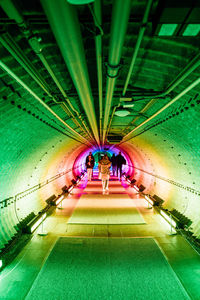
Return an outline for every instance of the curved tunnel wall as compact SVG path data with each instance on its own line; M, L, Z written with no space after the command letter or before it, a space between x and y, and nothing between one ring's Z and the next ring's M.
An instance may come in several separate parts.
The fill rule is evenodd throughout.
M165 200L164 206L169 209L175 208L183 214L193 221L192 227L195 234L199 237L200 231L200 223L199 219L200 203L199 198L200 194L199 183L200 176L199 163L200 152L199 143L200 137L198 133L199 129L198 114L199 116L199 100L196 104L192 103L184 109L182 108L174 114L170 116L164 116L161 121L157 122L157 126L153 127L140 135L136 136L131 143L135 145L143 155L146 161L149 161L149 170L147 165L145 170L153 175L147 175L146 178L152 177L154 182L153 181L149 193L158 195Z
M11 93L9 97L5 97L0 99L1 115L1 127L0 131L1 139L1 145L0 164L1 168L0 177L1 203L0 216L1 220L0 225L0 248L16 233L16 225L32 212L37 213L46 206L45 200L53 194L58 195L65 184L69 185L73 176L73 172L71 171L53 181L55 175L66 171L72 169L74 160L76 156L77 148L80 144L73 140L67 137L63 129L63 133L52 127L47 116L40 111L35 110L30 111L26 102L20 105L14 101ZM42 184L42 187L38 189L37 184ZM24 191L31 189L23 194L18 194ZM47 179L51 182L46 184ZM81 151L81 146L78 151Z
M1 120L0 133L1 137L0 172L1 209L0 236L1 245L15 233L14 225L32 211L39 212L45 205L45 199L54 194L59 194L63 185L68 185L74 175L71 171L65 175L30 193L15 202L14 196L18 193L46 181L56 175L69 169L83 161L89 149L66 136L67 132L44 108L6 73L0 70L0 85L1 95L0 100ZM168 209L175 208L191 219L194 233L200 236L200 222L199 218L200 204L199 198L200 194L199 183L200 176L199 165L200 150L199 121L199 85L177 101L177 107L169 109L155 120L156 126L144 131L140 130L136 132L137 136L129 142L122 144L119 148L130 156L130 164L134 164L134 168L127 168L127 172L137 179L137 184L142 184L146 187L145 193L156 194L165 200L164 205ZM179 41L156 37L148 36L144 37L130 82L134 86L161 91L178 75L199 51L199 40L188 38ZM48 59L65 90L73 89L73 85L55 44L49 29L45 27L40 33L48 55ZM43 91L15 60L4 47L1 49L4 62L40 97L50 105L55 112L63 118L67 117L58 105L52 104L51 99L46 93L44 97ZM14 26L10 32L25 54L39 71L41 76L48 82L50 86L54 84L27 42ZM137 37L135 29L138 23L132 22L129 26L123 54L124 65L121 71L120 88L128 71L133 50ZM176 96L190 84L199 78L199 66L177 86L170 97ZM108 52L109 35L105 29L104 52ZM157 102L155 110L160 108L166 103L161 100ZM88 56L94 52L88 46L93 44L87 42ZM155 112L153 107L148 110L147 117ZM79 107L78 103L72 98L71 100ZM69 124L73 126L72 121L68 120ZM90 74L94 74L93 67ZM138 111L144 107L138 107ZM136 121L134 126L140 123ZM148 43L152 47L147 47Z
M66 136L29 114L25 113L22 109L17 107L7 100L6 102L2 100L1 105L2 110L1 129L1 202L1 225L0 229L1 247L16 232L15 225L32 211L36 213L46 205L45 200L53 194L58 195L61 191L62 186L69 185L74 175L72 171L20 199L15 202L13 196L56 175L73 167L83 163L89 149ZM136 178L138 184L143 184L146 188L145 193L156 194L165 200L164 206L169 209L175 208L192 220L194 233L199 236L200 232L199 216L200 206L198 184L200 176L199 165L199 146L200 138L197 133L199 129L198 114L198 106L189 113L187 110L166 121L136 137L130 141L113 150L116 154L120 149L126 158L130 157L129 164L133 164L134 168L127 169L128 173Z

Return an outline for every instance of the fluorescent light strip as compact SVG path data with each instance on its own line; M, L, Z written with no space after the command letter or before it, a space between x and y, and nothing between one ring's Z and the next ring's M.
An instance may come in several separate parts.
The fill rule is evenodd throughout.
M3 265L3 262L0 258L0 269Z
M134 104L123 104L124 109L125 108L129 108L134 106Z
M149 202L149 205L150 203L153 207L154 203L149 197L150 196L145 195L145 200L146 198L147 202Z
M64 199L64 195L63 195L57 199L55 203L57 205Z
M127 179L127 182L131 183L131 180L129 179Z
M172 36L174 33L178 25L179 24L162 24L160 30L158 34L160 36Z
M137 191L139 191L139 188L135 185L133 185L133 188Z
M69 193L73 190L74 186L72 185L68 190Z
M45 212L36 222L30 229L31 233L44 221L47 216L47 215Z
M171 216L167 214L167 213L162 210L160 210L160 213L163 217L169 224L175 228L176 228L177 224L176 223L171 217Z
M200 28L200 24L188 24L185 30L182 35L185 36L195 36L199 34Z
M80 176L81 178L85 176L86 172L82 172L84 173L80 175L82 176Z

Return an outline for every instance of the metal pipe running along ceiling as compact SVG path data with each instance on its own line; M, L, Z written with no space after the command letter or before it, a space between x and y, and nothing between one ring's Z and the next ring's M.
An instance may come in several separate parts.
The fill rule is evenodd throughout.
M34 66L28 59L20 48L14 41L8 33L2 33L0 40L3 45L33 78L40 86L51 98L56 104L60 105L67 115L72 117L74 123L80 128L82 132L86 133L92 139L93 139L81 115L78 111L76 111L55 75L47 61L44 56L42 52L43 48L41 44L31 30L28 23L25 20L18 6L11 0L1 0L0 4L7 15L11 19L15 20L17 24L21 30L28 41L31 47L36 54L40 59L46 69L54 81L60 91L64 97L71 109L71 111L64 101L57 101L53 95L51 95L50 89L48 85L40 75L40 73L36 70ZM81 124L77 121L75 116L74 116L73 112L75 112Z
M48 85L40 75L40 73L36 70L34 66L24 54L20 47L15 43L11 36L7 33L3 33L0 37L0 41L2 44L18 62L27 72L47 94L56 104L60 104L62 108L66 113L68 116L72 116L73 120L77 127L79 125L81 129L83 129L82 128L78 122L75 122L75 117L71 112L65 103L65 102L61 101L57 101L53 95L51 93L50 89Z
M76 11L72 5L68 4L66 0L48 1L50 0L41 0L41 3L47 16L48 20L57 42L69 71L85 112L87 116L91 129L93 132L96 141L99 146L100 143L98 129L94 106L94 101L92 95L90 83L86 61L79 23Z
M120 62L122 50L129 18L131 1L129 0L121 1L123 0L116 0L113 7L112 18L111 33L109 50L109 54L107 76L106 96L105 103L104 117L103 132L103 143L105 142L106 134L108 123L110 112L115 85L119 70L120 66Z
M200 84L200 78L198 78L186 88L181 92L174 97L171 101L164 106L150 117L136 127L132 130L126 135L123 138L122 142L119 143L119 145L135 137L132 137L128 138L129 134L130 135L138 129L153 119L157 116L174 103L178 100L188 92L193 89L193 88L199 84Z
M103 86L102 63L102 36L103 32L101 30L101 34L96 36L95 37L96 54L97 66L98 85L99 97L99 125L100 139L102 143L102 129L103 109ZM94 3L94 10L93 17L95 24L98 28L102 30L101 28L102 20L101 8L101 4L100 0L96 0Z
M0 60L0 68L6 72L7 72L9 76L13 78L17 82L26 90L43 106L53 115L63 124L74 134L78 137L83 140L87 143L93 145L88 140L77 132L72 128L51 109L43 100L38 97L36 93L29 88L14 72L10 69Z

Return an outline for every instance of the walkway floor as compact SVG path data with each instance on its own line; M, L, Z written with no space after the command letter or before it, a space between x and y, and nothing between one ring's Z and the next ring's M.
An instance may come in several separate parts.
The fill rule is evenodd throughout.
M142 198L130 187L124 181L120 182L115 178L110 179L110 190L108 195L102 195L101 182L97 179L87 183L87 179L83 179L70 195L66 196L62 204L62 208L57 208L53 214L47 218L44 225L44 230L49 233L45 236L38 235L41 231L40 226L37 230L30 241L12 263L3 270L0 275L0 299L19 300L24 299L32 286L34 281L59 237L150 237L154 238L163 253L189 295L193 300L200 300L200 257L185 240L181 235L170 235L170 229L168 225L154 208L148 209L146 201ZM141 221L134 222L134 220L127 224L126 219L127 214L130 218L130 211L136 211L136 215L141 217ZM113 217L113 209L120 219L119 225ZM106 221L101 219L105 212L107 216ZM81 216L80 223L78 217ZM88 201L87 205L84 204Z

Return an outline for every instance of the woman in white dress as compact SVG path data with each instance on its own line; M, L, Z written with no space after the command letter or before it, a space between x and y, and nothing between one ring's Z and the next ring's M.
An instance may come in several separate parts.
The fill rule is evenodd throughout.
M103 194L106 193L108 193L108 187L109 183L110 173L111 162L108 157L106 153L101 160L100 159L98 167L99 171L99 177L102 181Z

